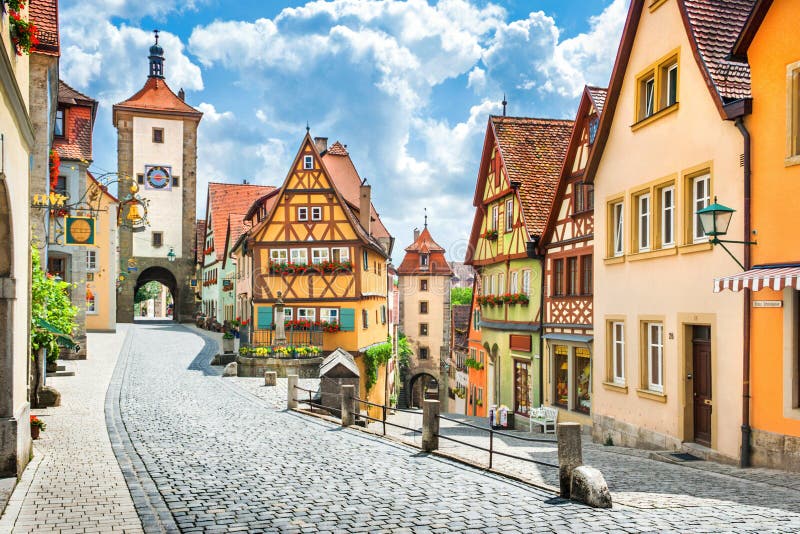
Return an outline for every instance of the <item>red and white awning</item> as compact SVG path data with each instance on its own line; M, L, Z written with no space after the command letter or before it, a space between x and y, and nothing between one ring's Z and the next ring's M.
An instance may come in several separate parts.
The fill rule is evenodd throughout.
M787 287L791 287L800 291L800 266L793 266L791 267L769 267L753 269L739 274L714 279L714 292L717 293L727 289L737 292L747 287L753 291L758 291L762 289L767 288L779 291Z

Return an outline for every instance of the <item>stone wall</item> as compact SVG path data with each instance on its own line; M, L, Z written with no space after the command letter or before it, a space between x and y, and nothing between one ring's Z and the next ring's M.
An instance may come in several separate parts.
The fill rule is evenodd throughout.
M283 359L273 358L256 358L241 356L237 357L238 377L258 377L263 378L265 371L275 371L278 377L285 378L290 374L296 374L301 378L319 378L319 368L324 358Z
M800 472L800 437L777 434L756 429L752 429L751 440L751 462L754 467L765 467L782 469L795 472Z
M606 416L593 414L592 440L597 443L605 443L610 435L614 446L619 446L651 450L679 450L682 444L680 439L660 433Z

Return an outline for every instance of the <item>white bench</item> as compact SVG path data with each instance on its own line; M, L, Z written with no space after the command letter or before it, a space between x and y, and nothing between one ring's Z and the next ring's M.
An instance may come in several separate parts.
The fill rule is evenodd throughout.
M543 433L547 434L550 433L555 434L558 415L558 410L555 408L542 406L539 408L534 408L531 412L529 417L530 423L530 431L533 432L533 425L536 424L542 426Z

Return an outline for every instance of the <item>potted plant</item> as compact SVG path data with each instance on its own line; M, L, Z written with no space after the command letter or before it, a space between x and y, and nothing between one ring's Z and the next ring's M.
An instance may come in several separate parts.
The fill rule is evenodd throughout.
M44 431L46 428L46 424L35 415L31 415L30 418L31 436L34 440L39 438L40 431Z
M223 353L234 353L234 335L231 331L227 331L223 336Z

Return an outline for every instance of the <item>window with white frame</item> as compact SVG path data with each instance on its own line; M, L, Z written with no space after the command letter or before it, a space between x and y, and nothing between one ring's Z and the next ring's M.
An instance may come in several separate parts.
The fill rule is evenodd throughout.
M313 248L312 251L312 264L320 264L329 262L329 250L326 248Z
M316 310L313 308L297 308L297 319L299 320L316 321Z
M346 262L350 260L349 252L349 248L345 247L335 247L331 249L332 261L337 262L342 262L340 263Z
M500 273L498 276L498 292L503 295L506 291L505 284L505 277L504 273Z
M308 219L308 207L303 206L297 208L297 217L298 221L307 221Z
M625 384L625 347L624 326L624 322L611 322L612 348L612 381L617 384Z
M515 294L519 292L519 283L518 285L519 280L518 271L514 271L510 273L510 283L509 292Z
M288 262L288 249L270 249L270 263L281 264Z
M496 289L497 289L496 282L496 275L491 275L490 278L490 293L491 295L495 295L497 294Z
M293 308L288 307L284 307L284 321L289 321L293 320Z
M318 221L322 220L322 207L312 207L311 210L311 219L314 221Z
M650 232L651 224L650 195L649 193L640 195L637 199L638 209L638 251L642 252L650 250Z
M95 250L86 250L86 267L88 271L97 271L97 254Z
M308 253L307 249L303 248L304 249L291 249L290 254L291 252L291 263L299 265L308 265Z
M339 323L339 310L336 308L320 308L320 319L322 322L333 323Z
M710 175L706 174L692 179L692 204L693 208L692 229L693 242L702 242L708 240L702 225L698 211L706 207L710 204Z
M531 289L531 285L530 281L531 271L529 270L523 270L522 273L522 293L527 294L525 295L530 295Z
M642 110L644 119L654 114L655 82L655 77L650 77L642 82L642 88L643 106Z
M506 229L505 227L506 232L510 232L512 230L514 221L514 215L513 210L514 206L513 199L508 199L506 202L506 211L505 215L506 223Z
M647 388L652 391L663 392L663 327L662 323L653 322L645 323L647 344Z
M675 205L675 195L674 186L668 186L661 189L661 248L674 246L674 227Z
M678 75L678 66L676 62L666 68L665 87L666 106L668 107L677 103Z
M624 235L624 225L623 202L617 202L612 205L612 212L613 248L612 250L615 257L624 255L623 237Z
M303 169L306 170L310 170L314 168L314 164L313 157L312 155L306 155L305 157L304 155L303 165Z
M420 254L420 266L423 267L428 267L429 263L429 254Z
M491 229L495 231L497 231L499 227L499 206L495 204L492 208L492 225Z

